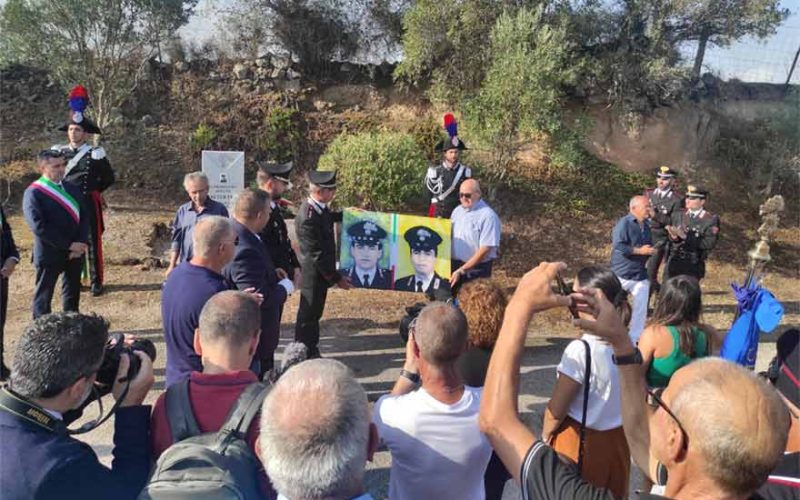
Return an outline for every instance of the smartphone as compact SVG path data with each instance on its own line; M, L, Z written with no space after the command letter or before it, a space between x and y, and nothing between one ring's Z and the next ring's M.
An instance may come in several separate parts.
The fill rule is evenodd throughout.
M569 296L572 292L571 287L567 286L560 273L556 273L556 279L557 283L560 294L565 296ZM574 305L570 305L568 308L571 314L574 319L578 319L579 317L577 309Z

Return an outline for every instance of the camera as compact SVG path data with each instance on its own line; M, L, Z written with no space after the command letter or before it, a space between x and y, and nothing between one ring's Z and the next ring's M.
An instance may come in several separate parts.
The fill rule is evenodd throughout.
M156 355L156 349L154 344L149 339L136 339L130 344L126 344L123 333L110 334L101 366L97 373L96 380L99 396L101 397L111 392L115 379L117 375L122 354L128 354L130 362L126 380L131 380L136 377L141 366L141 360L133 352L138 351L143 352L149 356L151 360L155 361Z

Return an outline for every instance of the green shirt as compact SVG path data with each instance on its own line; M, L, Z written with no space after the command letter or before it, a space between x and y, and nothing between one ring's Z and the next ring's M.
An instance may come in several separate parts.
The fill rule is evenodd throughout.
M705 332L696 327L691 330L694 337L694 355L690 357L683 353L680 348L680 336L677 327L673 326L666 326L673 339L673 350L668 356L659 358L654 357L647 372L646 377L648 385L652 387L666 387L672 375L679 369L688 364L694 359L707 356L709 352L707 339Z

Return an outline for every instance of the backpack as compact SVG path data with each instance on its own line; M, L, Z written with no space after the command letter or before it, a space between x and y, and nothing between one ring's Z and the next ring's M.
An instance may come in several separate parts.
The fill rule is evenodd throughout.
M168 387L166 394L166 411L174 442L158 459L153 475L139 496L139 500L180 499L235 499L239 500L260 499L264 496L259 484L260 462L246 442L245 437L251 422L259 412L270 386L260 383L253 383L244 390L231 409L219 432L201 433L191 408L188 385L190 381L186 380Z

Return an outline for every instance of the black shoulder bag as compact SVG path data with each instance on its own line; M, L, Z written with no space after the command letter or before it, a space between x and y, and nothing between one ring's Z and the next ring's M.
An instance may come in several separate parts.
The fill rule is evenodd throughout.
M583 385L583 409L579 433L579 445L577 466L580 473L582 471L582 467L584 455L585 437L587 412L588 408L589 388L591 372L591 349L589 343L585 340L581 339L581 341L584 345L586 354L585 359L585 375Z

